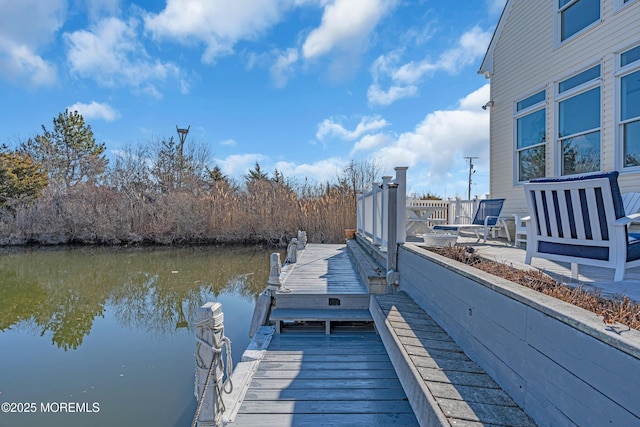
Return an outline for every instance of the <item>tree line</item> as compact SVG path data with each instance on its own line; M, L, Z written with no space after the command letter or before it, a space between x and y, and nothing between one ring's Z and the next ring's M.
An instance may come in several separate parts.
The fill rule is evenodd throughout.
M355 228L356 216L355 196L377 178L379 167L374 161L350 161L342 170L336 171L335 181L323 183L298 182L287 178L278 170L268 174L258 163L238 182L226 176L218 166L210 167L208 150L202 144L177 142L172 137L130 147L107 159L105 143L97 143L90 127L79 112L66 110L53 119L53 128L42 127L41 133L10 148L6 145L0 146L0 245L42 244L259 244L284 245L300 230L305 230L311 242L339 242L344 240L344 228Z

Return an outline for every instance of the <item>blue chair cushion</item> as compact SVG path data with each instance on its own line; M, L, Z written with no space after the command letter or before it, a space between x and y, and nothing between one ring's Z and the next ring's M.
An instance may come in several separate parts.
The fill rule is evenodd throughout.
M627 262L636 260L640 258L640 233L628 233L627 259Z

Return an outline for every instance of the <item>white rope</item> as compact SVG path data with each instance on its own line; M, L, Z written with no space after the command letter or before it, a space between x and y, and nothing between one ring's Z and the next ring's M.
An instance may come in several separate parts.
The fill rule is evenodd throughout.
M223 392L229 394L233 391L233 384L231 378L233 367L231 348L231 342L229 338L223 335L220 340L220 347L216 348L204 340L200 336L196 336L196 367L200 370L205 370L204 362L200 356L200 350L202 346L211 350L213 354L212 362L209 368L202 393L192 423L192 427L196 426L208 388L209 382L216 367L221 363L223 374L226 374L226 378L221 387L217 379L214 380L216 389L219 406L222 409L214 415L214 421L215 425L221 425L221 420L222 414L226 409L222 397ZM221 316L216 316L212 319L206 319L197 323L199 330L207 329L213 331L214 334L218 332L223 331L223 327L218 328L209 326L212 324L222 324L214 320L219 320ZM227 349L226 354L226 364L222 359L216 355L222 353L222 348L226 345ZM225 390L229 384L229 391Z

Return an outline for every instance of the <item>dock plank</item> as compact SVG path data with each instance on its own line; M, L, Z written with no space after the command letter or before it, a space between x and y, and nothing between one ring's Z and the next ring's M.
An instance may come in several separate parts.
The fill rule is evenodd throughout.
M329 335L310 333L287 333L274 336L268 347L264 358L258 366L232 425L237 426L266 426L379 425L418 426L417 421L379 336L372 332L343 332Z
M287 294L283 294L276 296L285 298L292 294L311 294L315 293L334 294L369 294L366 286L362 281L349 255L345 245L317 244L309 244L300 254L291 271L287 276L283 285L288 290Z
M443 329L439 329L431 317L423 310L404 292L393 294L378 295L372 301L372 311L380 332L384 337L388 350L392 352L396 369L402 369L401 382L407 387L420 389L421 393L409 396L413 407L431 407L430 411L419 412L421 422L428 420L433 423L437 417L439 423L455 425L470 425L536 426L533 420L501 389L499 385L462 351ZM427 329L422 328L424 324L430 325Z
M287 426L310 427L318 427L325 426L329 427L340 426L383 426L406 427L416 426L417 423L413 414L404 413L344 414L297 414L239 414L234 425L263 427L268 426Z

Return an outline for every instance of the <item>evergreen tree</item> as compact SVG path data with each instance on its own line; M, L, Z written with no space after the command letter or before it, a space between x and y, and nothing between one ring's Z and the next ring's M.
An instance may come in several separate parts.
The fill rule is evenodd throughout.
M91 127L85 123L83 116L76 111L70 112L68 109L53 119L53 130L49 130L43 125L43 134L29 140L21 145L19 151L30 156L33 160L46 168L50 182L57 186L69 188L81 183L96 185L104 172L108 162L104 154L106 148L104 143L96 143Z
M258 162L256 162L254 168L254 169L249 170L248 174L244 177L247 184L249 184L258 181L266 181L269 179L267 173L262 170Z
M0 152L0 206L5 208L10 200L29 200L37 198L48 184L47 175L40 164L34 163L33 159L24 153L6 151L6 147L2 147L2 152Z

